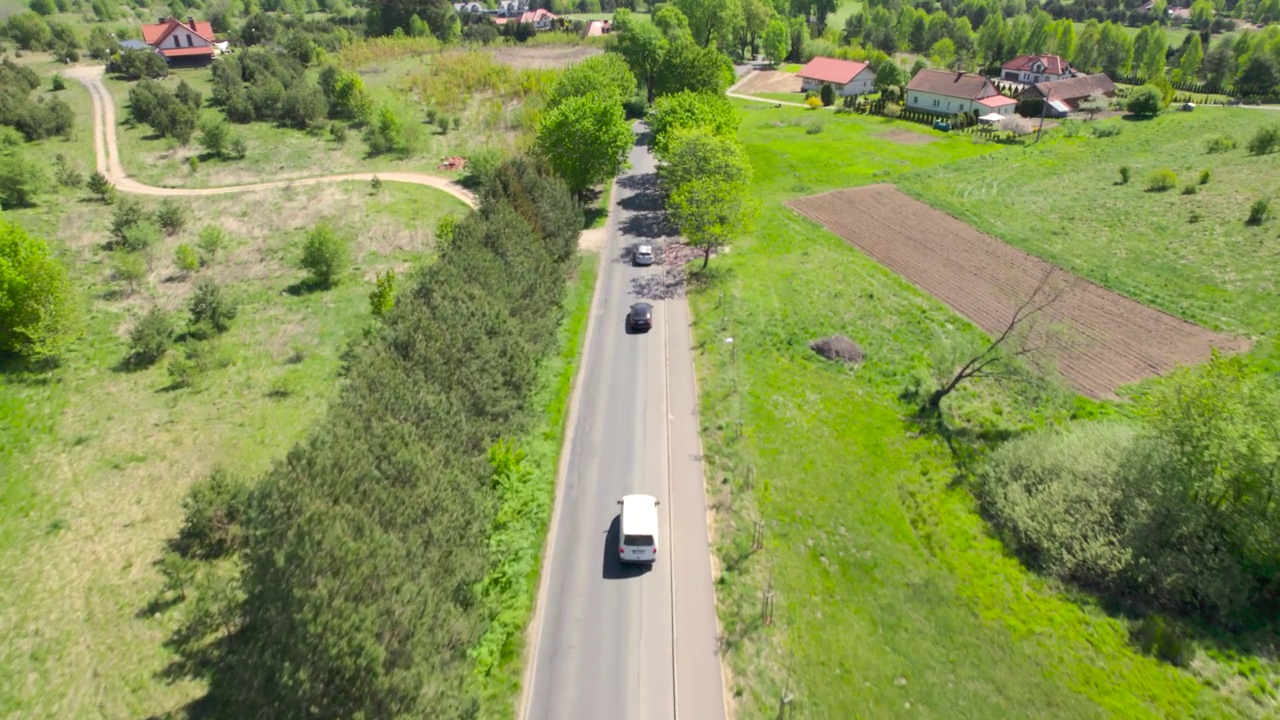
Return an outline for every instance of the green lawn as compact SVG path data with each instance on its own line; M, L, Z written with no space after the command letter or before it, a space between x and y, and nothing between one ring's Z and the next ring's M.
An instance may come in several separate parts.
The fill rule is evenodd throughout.
M958 471L945 443L903 419L911 410L900 399L931 345L976 331L970 324L781 203L793 197L869 182L897 181L908 171L961 174L964 167L1019 167L1017 152L940 135L930 144L898 144L878 135L889 129L922 132L916 126L860 117L828 116L820 134L806 133L806 110L744 110L741 134L756 169L756 193L763 205L758 230L712 261L712 278L692 292L704 438L710 469L722 577L717 592L733 677L731 690L741 718L775 718L784 688L794 694L794 717L1077 718L1245 717L1193 676L1132 650L1123 623L1071 599L1024 569L990 538L968 492L952 482ZM1069 402L1028 410L1011 391L987 386L956 403L968 427L1020 428L1063 417ZM810 352L808 342L835 333L847 334L863 347L867 360L855 370L834 366ZM761 591L769 581L777 594L773 626L760 628ZM765 522L765 550L742 561L757 517Z
M1280 246L1276 221L1252 228L1244 224L1251 204L1258 198L1280 199L1280 179L1276 155L1252 156L1242 147L1258 128L1280 122L1273 113L1247 109L1201 108L1192 113L1168 113L1150 122L1106 121L1123 132L1112 138L1059 138L993 157L911 173L899 183L906 191L1013 244L1140 301L1211 328L1273 338L1280 326L1276 297L1280 290ZM1146 190L1148 175L1161 168L1173 169L1179 177L1179 188L1158 194ZM1207 154L1205 140L1220 133L1233 138L1241 147L1223 154ZM1121 165L1132 167L1132 181L1119 186ZM1207 184L1197 185L1204 169L1213 175ZM1195 195L1179 194L1186 185L1197 186Z
M778 70L783 71L781 72L795 73L799 72L805 65L798 63L784 63L778 66Z
M85 199L85 190L43 197L41 208L4 213L46 237L69 265L88 312L87 332L60 368L46 373L6 372L0 376L0 443L6 496L0 514L0 603L7 609L0 630L0 717L148 717L166 714L202 692L193 682L168 683L157 675L171 658L162 643L180 622L180 611L148 609L162 587L155 563L181 520L180 502L189 484L219 464L247 474L262 472L308 432L337 387L341 351L369 320L368 297L376 271L390 266L403 270L431 253L431 231L442 214L466 212L461 202L432 189L388 183L375 195L365 182L186 200L190 225L157 251L150 278L136 295L122 297L102 249L111 211ZM211 371L202 388L171 390L165 362L137 373L120 370L129 327L154 303L181 316L195 279L181 276L172 266L173 247L194 242L199 227L210 222L225 227L233 241L222 257L199 273L216 278L240 304L239 315L219 345L227 366ZM290 290L305 274L295 267L304 230L324 216L352 240L353 271L335 290L297 294Z

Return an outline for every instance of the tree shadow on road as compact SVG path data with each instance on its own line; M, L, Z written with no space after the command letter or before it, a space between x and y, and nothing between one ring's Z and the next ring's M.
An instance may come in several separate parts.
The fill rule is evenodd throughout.
M667 220L662 194L656 173L653 172L622 177L618 181L619 187L631 193L618 201L619 207L629 213L619 227L625 234L641 238L660 238L676 235Z
M653 566L647 565L637 565L622 563L619 559L618 549L620 544L620 515L616 515L613 519L606 533L603 552L602 573L604 579L609 580L629 579L647 574Z

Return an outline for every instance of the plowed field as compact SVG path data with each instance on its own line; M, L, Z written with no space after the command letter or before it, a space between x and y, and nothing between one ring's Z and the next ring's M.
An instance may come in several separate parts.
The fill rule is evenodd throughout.
M1053 267L1040 259L975 230L967 224L910 197L886 184L828 192L790 202L792 208L850 242L862 252L952 308L991 335L1003 331L1018 308L1030 298ZM1097 398L1113 398L1117 387L1172 370L1176 365L1206 361L1214 347L1230 353L1248 348L1246 340L1216 333L1141 304L1059 269L1055 276L1066 279L1055 302L1044 310L1042 323L1063 328L1066 336L1053 353L1057 368L1080 393Z

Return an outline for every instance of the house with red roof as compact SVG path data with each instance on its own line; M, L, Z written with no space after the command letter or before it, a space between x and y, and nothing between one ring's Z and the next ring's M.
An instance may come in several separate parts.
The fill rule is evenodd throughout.
M857 62L824 57L815 57L798 72L797 76L802 79L802 91L819 91L823 84L830 83L835 89L838 96L853 96L870 93L874 91L875 74L865 62Z
M171 64L192 64L211 61L217 54L213 30L210 21L196 21L189 15L186 24L173 17L161 18L158 23L142 25L143 41L153 48Z
M1001 65L1000 80L1030 84L1067 79L1081 75L1059 56L1042 54L1043 55L1022 55Z
M1064 80L1035 84L1018 94L1018 100L1038 100L1048 104L1041 111L1048 117L1067 117L1070 113L1078 111L1080 104L1094 94L1110 99L1116 96L1116 85L1104 72L1091 75L1075 77Z
M532 11L526 11L517 16L498 17L493 21L500 26L511 23L518 23L530 25L537 31L544 31L551 30L558 16L543 7Z
M919 71L906 86L906 107L933 113L952 115L976 111L979 116L999 115L1005 117L1011 117L1018 101L1001 95L989 79L980 75L956 71L926 68Z

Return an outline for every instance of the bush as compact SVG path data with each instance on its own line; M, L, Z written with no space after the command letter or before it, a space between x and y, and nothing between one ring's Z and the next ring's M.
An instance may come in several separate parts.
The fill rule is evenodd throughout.
M503 156L501 150L495 147L489 146L477 150L468 155L465 172L460 182L463 186L473 190L483 187L489 180L497 166L501 163Z
M1259 128L1253 137L1248 141L1247 148L1251 155L1262 155L1274 152L1280 148L1280 125L1270 125L1270 126Z
M169 236L175 234L185 226L187 221L187 213L185 207L173 198L165 198L160 204L155 214L156 222Z
M190 317L190 325L189 334L198 339L206 339L225 332L230 329L231 322L236 317L238 309L235 303L224 295L222 290L212 279L204 278L197 285L189 303Z
M124 242L126 231L145 219L145 212L142 206L137 200L127 197L117 205L114 211L110 225L110 232L117 244Z
M40 359L57 355L77 337L80 324L80 311L75 292L65 268L51 252L45 240L27 233L23 228L0 215L0 353L11 353L30 359Z
M229 361L214 338L199 338L185 343L183 356L171 358L166 369L172 388L198 388L205 376L210 372L228 365Z
M1211 154L1224 153L1234 149L1236 145L1235 139L1222 135L1218 135L1210 138L1206 142L1206 151Z
M1129 113L1141 117L1153 117L1161 111L1165 105L1163 94L1160 89L1152 85L1143 85L1132 92L1126 102L1126 109Z
M126 228L124 236L120 244L124 249L136 253L143 253L159 245L164 233L158 224L149 219L144 219Z
M168 314L158 307L154 307L137 322L129 333L129 349L128 364L138 367L148 367L159 361L168 351L172 344L176 331Z
M16 151L0 155L0 208L5 209L31 207L35 205L36 197L47 187L47 177L40 166Z
M1176 187L1178 183L1178 177L1174 171L1166 168L1155 171L1148 176L1147 187L1147 191L1158 192L1162 192Z
M1267 221L1270 216L1270 203L1268 198L1258 198L1251 206L1247 220L1247 224L1255 226L1260 225Z
M201 263L207 265L213 263L226 247L228 243L225 231L220 226L212 225L206 225L199 230L197 245L201 256Z
M1119 167L1120 180L1120 184L1128 184L1131 178L1131 169L1128 165Z
M823 83L820 92L820 99L823 106L830 106L834 104L836 96L835 89L831 83Z
M56 92L62 91L66 89L66 85L65 80L61 74L56 73L52 76L51 83L51 91Z
M112 253L112 269L114 277L125 284L128 294L135 293L148 275L147 263L141 254L122 250L117 250Z
M248 482L242 477L219 467L208 476L196 482L183 500L183 524L178 535L178 547L184 556L207 560L225 557L237 551L241 544L242 525L249 507L251 492Z
M806 127L806 134L812 135L819 134L824 130L824 123L820 120L815 120L815 121L808 123Z
M184 273L188 274L197 271L201 265L199 254L190 246L186 244L180 244L175 248L174 261L176 267Z
M88 189L105 204L110 204L114 202L116 194L115 188L102 173L95 171L89 177L87 183Z
M229 148L232 156L237 159L243 159L247 153L247 143L243 137L237 135L232 137L229 144Z
M1185 196L1197 194L1199 187L1197 184L1186 184L1182 189L1181 194Z
M227 151L230 140L230 128L227 123L219 118L209 118L200 123L200 130L201 134L199 142L206 152L215 157L222 157Z
M397 276L393 269L389 269L377 275L375 286L369 297L372 314L377 318L381 318L391 311L394 306Z
M810 109L816 109L823 106L823 104L821 99L817 97L808 97L805 102L806 106Z
M407 123L400 111L390 105L383 104L375 113L365 132L365 138L373 155L389 154L404 158L410 157L418 152L421 141L421 126L417 123Z
M80 169L66 158L64 154L58 153L55 157L55 178L58 184L64 187L73 188L77 188L83 185L85 181L84 176Z
M1208 184L1210 182L1212 175L1211 169L1206 169L1201 172L1199 179L1199 184L1204 185Z
M300 263L302 268L311 273L311 283L316 287L329 288L337 284L350 263L347 238L339 236L330 225L322 223L313 228L308 234L304 244Z
M1101 124L1090 124L1090 130L1095 138L1107 138L1117 136L1121 134L1123 130L1122 126L1114 123L1105 123Z

